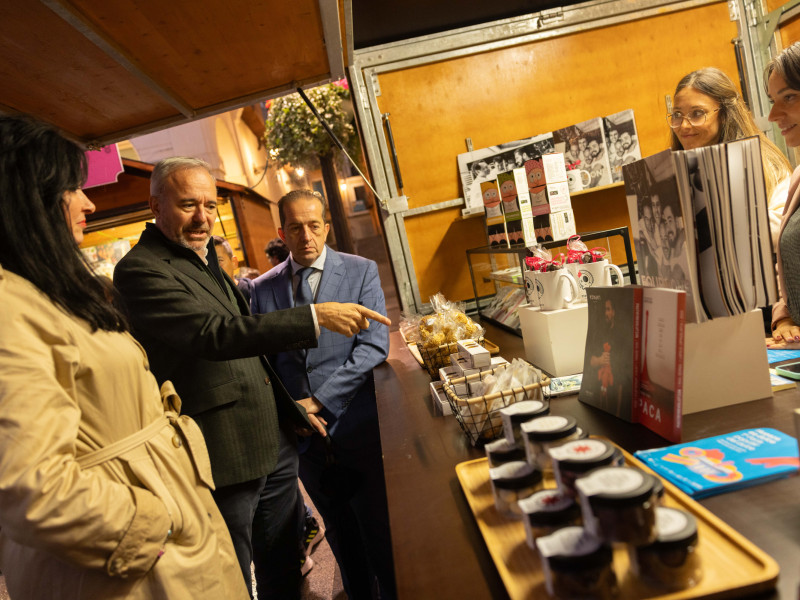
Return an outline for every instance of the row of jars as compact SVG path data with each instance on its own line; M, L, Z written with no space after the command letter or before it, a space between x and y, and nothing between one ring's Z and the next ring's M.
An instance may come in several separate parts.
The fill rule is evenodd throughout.
M617 581L613 566L613 545L624 545L633 573L645 583L672 591L689 588L698 582L701 575L700 560L696 550L698 539L696 519L690 513L661 505L665 489L660 479L637 468L625 466L623 455L617 447L605 440L589 438L573 417L550 415L548 402L524 401L501 409L504 437L485 446L496 509L503 515L524 521L527 544L541 556L547 591L556 598L592 597L611 598L617 593ZM553 475L557 488L545 488L546 475Z

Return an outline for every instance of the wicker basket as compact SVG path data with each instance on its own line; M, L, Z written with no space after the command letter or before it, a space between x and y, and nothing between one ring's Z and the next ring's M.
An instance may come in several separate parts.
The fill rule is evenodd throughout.
M458 352L457 342L426 348L419 342L417 342L417 347L424 365L431 377L435 380L439 379L439 370L444 367L450 364L450 355ZM480 336L476 341L483 346L486 346L484 338Z
M511 365L503 364L489 370L465 377L450 379L442 384L452 410L459 424L473 445L483 444L499 437L503 432L502 418L499 411L504 407L523 400L543 399L549 389L550 379L543 375L540 382L522 387L502 390L488 395L469 398L457 395L452 387L457 384L481 381L488 375L497 373Z

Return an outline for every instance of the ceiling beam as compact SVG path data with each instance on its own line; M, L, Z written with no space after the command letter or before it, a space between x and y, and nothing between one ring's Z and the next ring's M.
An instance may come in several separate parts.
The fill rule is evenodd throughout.
M191 118L196 116L196 111L175 92L162 82L158 81L150 75L142 65L124 49L102 32L82 13L67 0L40 0L42 4L46 6L97 47L141 81L150 89L186 117Z
M338 6L338 0L318 0L325 44L330 72L331 80L335 81L345 77L341 28Z
M307 87L319 85L321 81L325 81L325 73L300 81L296 81L276 87L259 91L243 96L236 97L217 104L201 107L196 110L195 118L203 118L212 116L270 99L296 92L297 87ZM145 134L157 131L186 122L186 118L178 115L161 120L150 122L140 126L114 132L108 135L81 142L93 148L97 148Z

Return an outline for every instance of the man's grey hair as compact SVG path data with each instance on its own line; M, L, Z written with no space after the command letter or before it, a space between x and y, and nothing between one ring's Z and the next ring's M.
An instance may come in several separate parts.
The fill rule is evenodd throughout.
M222 237L218 235L214 235L212 238L215 246L222 246L229 258L233 258L234 254L231 246L227 240Z
M205 170L214 178L210 165L206 162L200 159L191 157L171 157L159 161L155 166L150 179L150 195L159 199L164 191L165 184L170 175L180 170L201 168Z

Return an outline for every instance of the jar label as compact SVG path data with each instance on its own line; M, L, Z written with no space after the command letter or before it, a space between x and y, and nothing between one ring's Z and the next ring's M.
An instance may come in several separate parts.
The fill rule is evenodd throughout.
M520 501L520 506L525 513L548 512L555 512L563 510L573 504L573 500L569 497L556 490L546 490L535 493L530 497Z
M537 546L542 556L546 558L554 556L583 556L591 553L597 550L601 543L599 539L586 533L583 527L565 527L558 530L549 536L541 537L536 540Z
M644 482L644 474L635 469L623 467L610 467L597 470L584 477L577 480L576 485L583 494L587 496L593 496L598 494L613 493L628 493L633 491L640 487Z
M565 460L584 459L588 461L596 459L604 454L608 448L607 444L599 440L587 439L582 440L578 440L550 449L550 453L553 458L557 460Z
M665 507L658 507L656 511L656 525L659 536L674 536L687 528L689 521L687 515L681 511Z
M542 432L553 431L566 427L569 421L564 416L544 416L532 420L522 425L523 430L527 432Z
M520 461L512 461L490 469L490 476L491 480L504 479L521 478L529 475L534 471L533 467L526 462Z
M535 400L517 402L509 406L503 408L500 412L504 415L511 415L530 412L531 413L537 412L545 406L541 401Z

